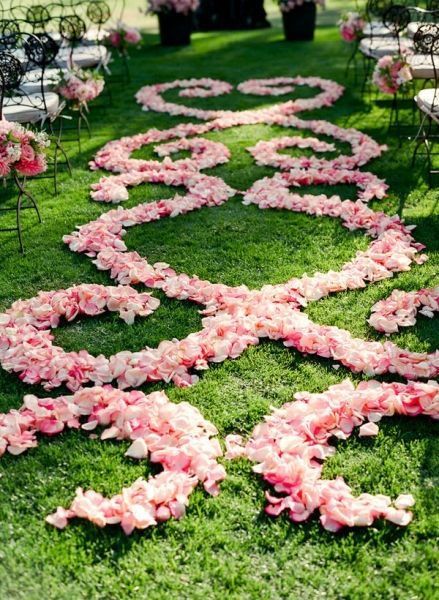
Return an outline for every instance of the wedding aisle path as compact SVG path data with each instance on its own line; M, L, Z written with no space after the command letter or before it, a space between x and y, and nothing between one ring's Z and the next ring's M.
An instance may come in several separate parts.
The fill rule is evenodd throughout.
M435 431L431 416L437 416L437 384L424 382L437 378L437 324L427 319L438 295L392 295L390 302L373 306L397 289L412 292L438 285L438 219L434 213L437 193L428 190L419 172L408 170L410 148L399 150L386 133L386 116L363 102L342 74L346 58L334 28L321 28L303 63L303 46L281 43L278 31L196 36L193 47L177 51L156 48L152 36L132 60L133 81L123 89L114 89L114 106L93 116L93 137L75 158L79 178L65 180L59 198L44 197L45 227L28 230L30 252L23 258L15 256L12 242L1 242L1 312L19 298L34 298L40 290L68 290L9 309L9 339L18 360L0 346L2 367L23 375L0 371L1 410L21 407L24 394L69 398L43 404L56 418L43 416L36 400L28 396L21 436L12 436L13 426L3 424L2 437L14 455L36 444L31 429L53 436L66 426L75 428L54 438L38 437L38 447L17 457L7 453L0 460L0 536L13 541L3 551L2 570L10 597L30 597L43 587L49 597L107 597L135 593L160 598L164 593L193 598L211 594L238 597L311 596L318 587L329 597L412 594L421 597L430 593L429 569L434 561ZM48 521L63 529L68 519L79 515L100 526L120 522L127 536L115 525L102 529L82 520L59 532L43 522L58 506L70 506L75 488L94 489L108 498L149 476L155 485L177 485L179 493L169 504L143 502L143 509L132 509L134 495L154 494L142 481L125 494L123 510L118 497L103 510L90 507L80 491L70 513L60 508ZM96 441L95 421L113 427L106 437L136 440L104 404L128 418L123 402L161 412L155 424L144 422L146 442ZM276 446L282 453L297 449L304 480L293 487L286 472L293 463L264 466L264 457ZM164 432L174 418L190 461L182 466L151 430ZM49 348L31 368L24 363L23 341L30 331ZM422 309L415 326L407 327L392 314L393 302ZM143 393L75 390L91 381L99 385L113 381L124 389L142 386ZM275 412L267 428L252 432L265 416L305 390L315 396L299 398L295 408ZM224 81L169 86L168 90L143 85L194 76ZM77 317L72 323L53 330L53 347L46 321L64 314ZM415 518L406 529L378 520L370 527L333 535L341 526L370 525L379 516L399 525L409 524L412 510ZM328 434L338 434L337 453L322 466L308 459L329 457ZM244 457L259 463L258 473L288 496L281 503ZM300 444L290 430L312 432L313 446ZM85 431L76 430L76 405L90 419ZM166 472L141 461L150 449ZM292 520L264 515L266 501L271 516L287 511ZM142 283L134 291L104 287ZM75 362L63 352L88 351ZM124 202L122 211L107 207L104 202ZM295 80L251 81L288 75ZM402 211L406 223L386 217ZM329 422L344 415L337 431ZM227 435L228 462L221 457ZM309 518L317 508L322 519ZM121 242L121 225L129 231ZM355 416L345 411L354 402ZM366 382L375 375L381 384Z

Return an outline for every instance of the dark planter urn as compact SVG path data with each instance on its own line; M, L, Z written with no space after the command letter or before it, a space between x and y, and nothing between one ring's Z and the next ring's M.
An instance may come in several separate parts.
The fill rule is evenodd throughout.
M158 14L159 24L159 28L161 45L166 46L182 46L189 45L191 40L192 22L192 13L186 14L179 13L172 11L173 12L160 13Z
M313 2L305 2L305 3L287 12L283 12L282 14L284 30L286 40L291 41L312 41L314 38L314 34L316 22L316 4Z
M200 31L256 29L270 27L264 7L264 0L200 0L200 4L195 14L195 28Z

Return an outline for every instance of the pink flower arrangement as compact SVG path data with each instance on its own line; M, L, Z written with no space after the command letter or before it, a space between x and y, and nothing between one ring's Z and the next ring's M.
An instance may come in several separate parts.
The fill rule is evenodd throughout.
M158 476L139 480L109 499L94 491L78 489L70 508L59 507L46 521L62 529L73 516L86 519L101 527L118 523L127 534L183 515L193 489L201 482L208 493L215 495L226 473L217 460L222 454L215 427L190 405L171 403L163 393L124 392L150 382L172 382L184 388L197 382L197 373L213 364L236 358L263 338L278 341L302 353L316 355L365 375L396 374L412 382L405 384L368 381L355 388L348 381L321 394L298 393L295 402L276 410L257 427L247 444L237 435L226 438L227 457L246 456L275 492L267 492L267 513L276 516L286 511L293 521L302 521L318 510L325 529L370 525L379 517L400 525L408 525L414 500L408 493L392 500L386 496L354 495L343 479L322 480L322 461L333 453L332 438L347 439L358 426L360 436L377 436L379 419L396 414L439 418L439 387L436 382L421 383L414 380L436 378L439 374L439 353L413 353L387 341L383 343L354 338L347 330L315 323L301 310L308 304L336 292L357 289L410 269L413 263L422 264L427 258L403 219L370 209L366 202L386 196L387 184L371 173L355 170L386 150L365 134L321 121L299 119L297 112L330 105L343 93L339 84L318 78L293 77L246 81L238 87L244 93L276 96L292 91L296 85L309 85L322 90L313 98L287 101L268 108L243 111L204 111L166 102L161 95L169 89L181 88L180 97L214 96L231 91L231 85L213 80L184 80L144 87L136 96L145 109L197 117L208 122L181 124L164 131L155 129L108 143L98 152L90 167L113 172L92 185L93 200L116 203L128 199L128 187L150 182L185 187L186 195L109 211L63 238L72 251L89 255L98 269L106 271L120 286L80 285L64 290L42 292L33 299L15 302L0 318L0 365L29 384L40 384L48 390L65 385L74 395L42 399L27 395L21 408L0 416L0 452L19 454L36 445L36 433L55 435L66 428L103 429L101 439L130 440L127 456L137 460L149 458L164 468ZM251 291L247 286L232 287L177 273L166 263L151 264L136 252L129 252L123 238L127 228L222 204L237 193L221 179L199 172L227 162L231 156L226 145L199 137L209 132L258 123L306 130L351 144L352 155L332 158L291 158L278 152L287 147L309 148L315 152L333 152L335 147L316 138L289 136L259 143L249 150L259 164L274 166L284 171L257 181L243 193L244 204L256 204L261 209L278 209L336 218L350 231L363 230L372 241L337 271L296 277L285 283ZM115 310L129 324L137 315L146 317L159 307L158 299L129 287L138 284L161 290L167 297L197 303L203 307L202 329L182 340L162 341L158 347L94 357L85 351L68 352L54 345L51 329L82 315L93 316ZM411 323L419 309L430 317L439 305L436 289L396 294L376 305L370 322L383 332ZM352 184L359 189L356 199L297 193L298 187ZM154 144L161 161L132 159L131 153L147 144ZM172 153L187 149L191 157L173 161Z
M96 99L103 91L105 84L104 78L97 72L75 69L62 74L56 90L64 99L71 102L74 108L87 107L88 103Z
M339 22L338 22L340 34L343 40L349 43L357 41L362 37L365 24L365 19L360 13L356 12L348 12L343 14Z
M121 22L118 22L114 28L108 31L108 34L105 41L107 45L118 50L121 53L126 53L129 46L135 46L140 44L142 38L138 29L128 26Z
M166 12L174 12L184 14L188 14L195 11L199 6L199 0L148 0L148 12L156 14Z
M50 143L46 134L42 132L36 133L28 129L17 123L12 123L5 120L0 120L0 178L5 178L11 175L16 175L24 177L29 177L38 175L42 173L47 169L46 154L46 150Z
M410 81L413 79L410 67L403 56L399 55L393 56L387 55L382 57L378 60L373 73L372 81L383 94L395 94Z
M313 3L321 6L325 8L326 0L278 0L279 5L281 12L287 13L304 4L309 3Z

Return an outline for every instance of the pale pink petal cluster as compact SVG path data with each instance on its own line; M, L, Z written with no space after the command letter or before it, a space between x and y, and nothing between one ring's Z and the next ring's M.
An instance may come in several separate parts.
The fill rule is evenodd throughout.
M239 84L237 88L241 93L245 94L263 96L279 96L294 92L296 83L295 78L285 77L278 77L276 78L258 79L248 80Z
M218 485L226 476L225 469L216 461L222 454L215 427L203 418L200 412L188 403L173 404L162 391L146 395L139 391L123 392L109 386L82 389L71 396L41 399L34 396L25 396L23 407L0 416L0 454L6 450L15 455L37 445L36 434L55 435L67 428L81 428L88 432L102 426L101 439L130 440L131 444L126 453L128 457L139 460L148 458L164 468L160 474L147 480L140 479L120 494L108 499L95 492L78 490L71 506L67 511L59 507L55 514L48 517L48 522L60 528L66 527L68 519L79 517L87 519L100 526L119 523L128 535L136 528L143 529L169 519L183 516L191 493L198 483L202 483L205 490L213 496L219 493Z
M245 204L256 203L262 208L292 208L284 200L289 197L291 203L293 197L304 212L308 212L303 208L303 195L289 193L290 186L297 188L314 185L327 185L332 186L345 184L354 185L361 190L358 194L358 199L364 202L368 202L373 199L381 199L385 197L388 187L386 183L371 173L354 170L327 168L316 169L311 167L306 169L302 168L290 168L287 173L278 173L271 178L265 178L256 182L245 194L244 199ZM330 198L323 194L318 196L307 196L313 199L314 204L322 207Z
M389 298L380 301L372 307L372 314L368 321L370 325L378 331L389 334L398 332L400 327L406 327L415 325L417 314L419 313L430 318L434 317L434 313L439 311L439 286L423 289L413 292L406 292L398 290L394 290Z
M393 523L404 526L412 520L412 513L406 510L414 504L412 495L402 494L393 503L389 496L363 493L356 497L341 476L334 480L322 479L323 461L335 454L336 449L331 443L334 439L347 440L358 426L360 437L378 435L377 423L384 417L390 417L396 414L412 417L423 415L439 420L439 386L437 382L400 384L371 381L360 383L357 388L348 380L319 394L301 393L295 394L295 401L273 410L255 430L246 444L240 436L229 436L226 440L226 457L231 459L245 456L256 464L253 468L274 490L266 492L267 505L266 512L274 517L286 512L293 522L303 522L318 510L321 523L325 529L335 532L344 527L369 526L378 518L383 518Z
M161 302L148 293L140 293L128 286L106 286L94 284L83 284L64 290L41 292L34 298L24 301L20 300L16 302L4 313L0 314L0 363L6 371L19 373L22 380L27 383L35 384L43 382L46 389L57 387L63 383L73 390L78 389L83 383L91 381L98 383L109 382L112 378L107 359L103 356L93 357L86 351L68 353L53 344L53 337L50 330L59 326L62 320L70 322L80 316L96 316L108 311L117 312L126 323L132 324L136 315L146 317L157 309Z
M366 283L390 277L396 272L407 270L412 262L424 262L425 256L417 256L423 247L414 240L410 229L399 218L372 211L363 203L375 198L383 198L388 186L373 174L341 168L307 169L298 169L256 182L243 198L245 203L256 203L262 208L280 208L339 218L349 230L364 229L375 241L339 271L296 278L283 285L265 286L261 292L252 292L244 286L230 288L183 275L177 275L166 265L151 265L136 253L126 251L123 236L127 227L219 204L227 200L234 190L221 187L220 179L207 190L206 185L208 180L199 175L203 194L195 193L185 174L169 176L169 168L162 166L166 180L159 171L149 172L150 164L130 163L129 153L145 143L163 141L177 136L176 146L171 142L170 149L179 147L184 136L231 126L228 119L218 119L205 125L182 125L164 132L153 131L109 144L96 156L94 166L125 173L115 177L105 178L94 186L94 197L110 184L122 187L148 181L164 181L168 184L185 185L189 191L186 196L136 206L132 209L111 211L65 238L71 249L96 257L95 262L99 269L110 271L111 277L124 284L143 283L148 286L161 288L169 297L194 301L207 307L206 314L223 313L216 318L203 320L203 331L175 344L167 342L164 347L173 365L177 353L179 357L175 373L162 365L162 348L145 350L145 357L136 356L134 363L129 352L110 360L111 364L117 363L116 373L119 385L125 387L163 378L185 385L197 379L188 372L193 368L206 368L208 362L218 362L238 355L261 337L280 339L304 352L315 353L341 362L356 372L377 373L396 372L409 378L436 376L438 365L438 356L410 353L392 346L352 339L348 333L341 330L316 326L296 311L308 301L314 301L334 292L365 287ZM353 130L343 130L320 121L310 121L310 127L321 133L335 133L342 141L354 137L352 147L357 154L349 165L361 164L385 150L368 137ZM343 201L337 196L293 194L289 188L320 184L338 185L343 183L357 185L360 189L357 201ZM305 127L308 122L271 112L266 121ZM218 322L224 338L210 347L210 340L218 338ZM239 123L242 116L247 120L248 112L236 116L234 123ZM256 111L255 119L265 118ZM232 337L226 341L226 330Z
M164 100L162 95L169 90L181 88L179 95L181 97L214 97L230 93L233 88L229 83L219 80L207 78L194 79L176 80L172 82L143 86L136 94L136 99L144 111L165 112L175 116L179 115L208 120L228 114L233 115L233 111L219 111L205 110L187 107Z
M352 169L365 164L382 153L385 148L380 146L363 133L353 129L346 129L321 121L302 121L295 118L279 125L295 127L302 129L309 129L313 132L330 136L341 142L349 143L352 148L352 155L339 155L333 158L321 158L317 156L303 157L292 156L278 152L289 148L310 149L317 153L330 152L335 152L335 146L312 137L286 136L266 141L262 140L248 150L255 159L257 164L261 166L269 166L286 170L301 168L325 168Z
M344 91L337 83L315 77L278 78L246 81L237 88L244 93L277 96L304 85L322 90L312 98L292 100L266 108L242 111L207 111L169 103L162 97L166 91L179 88L181 97L209 97L231 92L231 84L209 79L183 80L143 87L136 96L145 109L208 120L202 124L184 123L164 131L154 129L105 144L89 166L114 173L92 185L92 199L116 203L129 199L128 187L150 182L185 188L186 195L109 211L63 238L72 251L89 255L98 269L105 271L121 286L82 285L56 292L42 292L33 299L17 302L0 317L0 364L28 383L40 383L48 390L65 384L75 394L54 399L26 396L23 408L0 416L0 450L18 454L36 445L36 432L53 435L70 426L90 431L102 425L102 439L131 440L126 456L137 459L147 458L162 465L163 472L147 480L141 479L112 498L79 488L70 509L59 508L47 521L62 529L74 515L102 526L119 523L127 534L183 515L191 492L200 481L211 495L218 493L218 484L225 476L215 429L189 404L174 405L161 393L122 392L149 382L171 382L184 388L197 382L197 371L238 356L265 337L307 354L317 355L366 375L396 374L408 380L433 379L439 375L439 353L413 353L392 344L354 338L348 331L315 323L300 309L332 293L361 288L423 263L427 257L402 218L373 211L366 202L386 196L387 184L373 174L356 170L386 150L370 137L353 129L344 129L324 121L300 119L296 113L332 105ZM222 204L237 193L220 178L202 174L200 170L227 163L231 154L225 145L198 136L241 125L263 124L309 131L351 144L352 155L329 158L288 157L279 151L291 147L334 153L336 146L315 138L281 137L248 149L259 164L281 168L284 172L257 181L244 194L244 204L256 204L262 209L283 209L339 219L350 231L362 230L372 239L367 249L359 252L339 270L293 278L284 284L263 286L259 291L244 286L232 287L176 272L165 262L151 264L136 252L128 250L123 238L127 228ZM405 526L410 520L411 495L402 495L392 503L389 497L363 494L356 499L342 479L327 482L321 479L322 460L333 453L331 437L347 438L357 426L361 437L377 436L379 418L396 414L438 416L438 391L436 383L382 384L368 381L355 390L349 382L318 395L300 394L296 402L281 408L260 425L247 445L239 435L226 439L228 457L248 456L278 495L268 494L270 515L288 511L294 521L304 520L318 508L324 527L334 532L343 526L370 525L378 516ZM117 312L129 324L136 315L147 316L160 305L157 299L128 286L138 284L161 289L168 298L193 301L203 307L202 328L181 340L162 341L158 347L94 357L87 352L67 352L53 344L51 329L80 315L96 316L108 310ZM379 317L382 329L410 323L420 306L429 317L437 308L437 289L389 299L375 306L371 321ZM305 186L353 184L359 189L356 200L343 200L336 195L296 193ZM132 152L151 143L162 161L132 159ZM188 151L191 157L173 161L173 153ZM116 381L119 389L103 385ZM80 389L90 382L96 387Z
M159 157L164 157L164 161L132 159L129 154L150 141L135 135L133 138L123 138L118 145L110 142L95 158L92 164L92 168L102 168L127 175L114 177L104 177L96 184L92 185L91 197L97 201L117 203L127 200L129 196L127 186L133 186L148 182L153 183L160 183L171 186L183 186L195 189L204 194L212 186L222 191L230 190L221 179L200 175L199 170L213 167L228 162L231 153L223 144L200 138L184 138L159 144L154 148ZM175 152L186 151L191 152L191 157L174 161L170 158ZM231 194L227 191L226 199Z
M206 110L187 107L179 104L168 102L162 97L164 93L172 89L182 88L180 96L201 97L218 96L232 91L232 86L226 82L207 78L184 80L176 80L172 82L144 86L136 93L136 99L145 111L165 112L175 116L179 115L197 118L203 120L217 120L211 124L211 129L224 129L235 125L255 124L269 118L287 116L306 110L312 110L331 105L343 94L343 87L333 81L316 77L299 77L290 78L283 77L279 78L248 80L238 85L238 90L244 94L265 95L279 95L291 92L297 86L307 86L321 88L321 93L312 98L306 98L289 101L267 108L241 111L213 110Z

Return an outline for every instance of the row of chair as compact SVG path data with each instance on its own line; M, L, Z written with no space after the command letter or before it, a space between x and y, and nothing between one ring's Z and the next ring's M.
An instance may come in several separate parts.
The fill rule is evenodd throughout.
M44 177L53 178L55 194L58 188L58 167L64 164L71 174L71 167L65 148L67 129L74 133L68 139L80 143L82 120L89 127L88 120L83 111L68 115L71 125L67 127L65 101L55 92L60 73L76 68L97 70L108 77L110 73L108 65L111 57L110 51L103 43L106 34L105 27L113 16L123 16L124 2L118 7L114 1L112 6L105 0L65 0L59 3L41 4L23 4L14 0L7 6L0 4L0 118L26 125L32 128L44 129L52 140L51 165ZM17 205L17 227L6 230L17 229L21 250L23 246L19 225L20 210L24 208L22 194ZM36 203L32 201L32 206L38 211Z
M436 137L434 125L439 123L439 0L430 0L418 6L391 2L387 0L368 0L365 11L367 22L358 48L363 58L363 92L370 90L371 77L377 60L386 55L403 55L409 66L413 79L412 96L420 112L420 126L416 127L417 134L409 137L415 138L414 161L421 147L425 148L427 158L429 183L432 184L432 176L439 171L433 169L432 160L433 153L432 146ZM396 125L400 141L402 137L399 119L398 96L396 92L393 99L390 123Z

